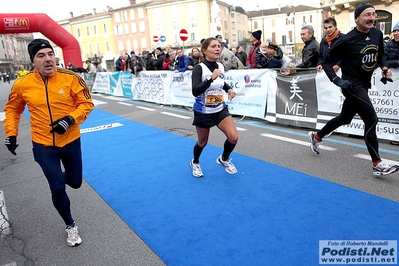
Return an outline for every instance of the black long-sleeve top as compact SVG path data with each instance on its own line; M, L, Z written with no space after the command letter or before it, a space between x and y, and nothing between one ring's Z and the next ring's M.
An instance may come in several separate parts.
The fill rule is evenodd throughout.
M205 80L204 82L202 79L202 68L200 64L198 64L194 66L192 74L192 95L196 97L202 94L210 87L211 83L211 82ZM217 62L210 62L205 59L204 59L203 63L208 67L211 72L215 71L214 70L219 68ZM232 88L225 82L223 89L225 92L229 92L227 91Z
M370 89L371 85L371 77L375 68L380 67L387 66L386 56L384 53L384 45L382 32L379 30L372 27L368 33L362 33L355 28L343 37L338 39L334 46L330 50L322 64L325 72L330 80L331 82L337 76L332 67L332 62L336 62L337 58L341 60L342 72L342 78L347 80L354 84L365 86Z

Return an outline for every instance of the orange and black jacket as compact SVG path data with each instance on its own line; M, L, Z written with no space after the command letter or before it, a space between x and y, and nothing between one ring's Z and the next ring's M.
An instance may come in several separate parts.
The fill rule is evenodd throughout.
M4 121L4 129L7 137L12 136L18 136L18 128L20 120L20 116L23 112L27 104L30 118L32 141L47 146L51 146L62 147L80 137L80 130L79 125L83 123L94 107L91 97L89 88L81 76L74 72L65 69L57 68L55 73L46 78L42 78L40 74L34 70L25 76L15 81L4 109L6 117ZM51 133L51 123L66 116L70 116L74 118L75 123L70 126L65 134Z

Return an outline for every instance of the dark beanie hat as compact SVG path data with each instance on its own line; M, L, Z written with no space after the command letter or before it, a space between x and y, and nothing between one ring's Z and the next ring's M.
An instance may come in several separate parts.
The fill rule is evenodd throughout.
M261 30L257 30L257 31L252 32L252 36L258 40L262 39L261 38L262 32Z
M156 50L159 50L160 52L164 52L163 51L161 47L157 47Z
M368 8L373 8L375 7L368 2L363 2L357 6L354 12L354 17L355 19L358 18L363 11Z
M42 39L38 38L40 39L35 39L28 44L28 51L30 58L31 62L33 62L33 58L34 58L38 51L44 48L49 48L54 51L53 48L49 42L48 40Z

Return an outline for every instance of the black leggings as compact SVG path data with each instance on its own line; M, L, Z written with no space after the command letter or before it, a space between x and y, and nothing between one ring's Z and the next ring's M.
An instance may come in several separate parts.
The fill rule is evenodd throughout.
M378 151L378 141L376 133L376 126L378 122L378 118L368 95L368 89L362 86L357 85L353 85L349 90L343 92L345 97L340 115L334 118L327 123L317 134L321 138L322 138L339 127L350 123L355 115L358 114L364 123L364 139L369 153L373 162L380 160L380 157Z

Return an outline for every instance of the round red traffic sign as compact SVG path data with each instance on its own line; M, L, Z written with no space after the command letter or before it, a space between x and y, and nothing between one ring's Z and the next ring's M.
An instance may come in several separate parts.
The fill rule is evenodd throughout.
M153 39L154 42L158 42L159 41L159 37L158 36L154 36Z
M184 41L186 41L188 38L188 34L187 30L183 29L181 30L179 35L181 40Z

